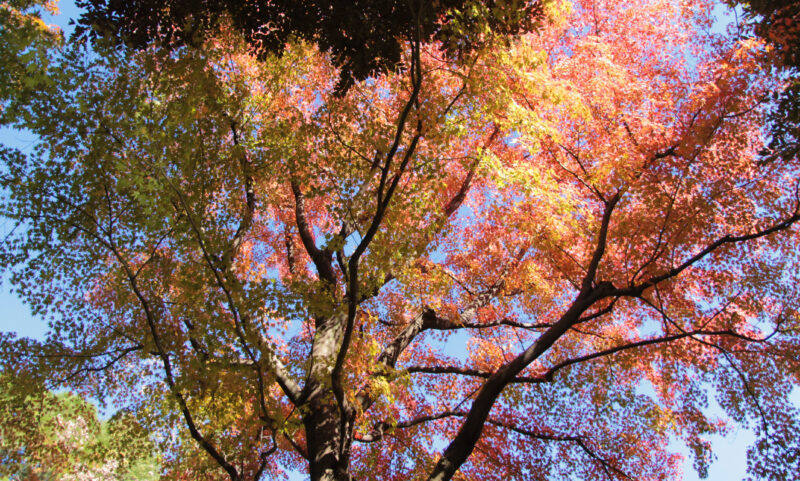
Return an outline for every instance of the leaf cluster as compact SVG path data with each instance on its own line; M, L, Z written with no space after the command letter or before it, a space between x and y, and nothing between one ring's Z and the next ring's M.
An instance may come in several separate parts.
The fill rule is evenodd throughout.
M45 23L42 19L43 11L55 12L57 9L53 0L15 0L0 2L0 124L13 121L18 102L24 103L25 99L47 82L47 68L50 62L50 51L61 44L61 31L56 27Z

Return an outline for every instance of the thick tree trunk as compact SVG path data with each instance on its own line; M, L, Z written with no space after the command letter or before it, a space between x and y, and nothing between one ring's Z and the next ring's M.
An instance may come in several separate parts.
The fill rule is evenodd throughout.
M306 433L310 472L310 480L315 481L350 481L349 466L349 454L352 432L350 420L343 421L343 413L334 394L331 375L341 341L346 315L341 313L325 319L318 320L312 352L312 365L307 387L307 400L302 408L304 425Z
M350 481L349 468L349 441L342 447L341 425L342 427L340 412L333 395L330 391L325 397L309 404L309 413L304 418L306 432L310 471L310 480L315 481Z

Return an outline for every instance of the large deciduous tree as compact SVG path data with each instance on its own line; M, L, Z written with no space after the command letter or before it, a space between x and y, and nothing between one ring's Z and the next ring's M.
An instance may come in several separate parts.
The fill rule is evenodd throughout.
M21 119L41 140L33 154L3 150L4 215L20 224L6 238L2 252L15 284L39 312L50 314L52 331L46 341L3 339L3 367L134 411L162 448L165 478L252 480L280 476L286 469L307 470L312 479L662 479L680 476L679 457L669 451L670 436L682 437L695 453L697 470L704 474L711 456L707 436L726 431L726 422L705 412L710 392L733 420L751 426L759 438L749 454L750 473L761 479L786 479L799 470L798 412L789 397L799 382L797 292L800 201L797 162L761 162L767 96L779 79L763 74L762 45L713 32L710 2L575 0L542 4L543 19L537 31L513 38L482 28L480 46L453 57L435 36L400 38L401 66L342 89L336 56L300 39L284 45L280 56L254 51L234 21L221 17L200 45L69 51Z

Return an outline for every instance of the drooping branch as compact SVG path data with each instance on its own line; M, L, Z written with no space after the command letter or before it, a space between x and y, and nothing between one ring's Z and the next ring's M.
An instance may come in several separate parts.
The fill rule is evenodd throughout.
M163 346L157 326L156 314L148 300L139 286L136 272L117 246L111 232L106 232L95 217L62 196L56 195L61 202L73 209L95 225L99 232L84 228L81 230L104 247L114 256L126 275L129 285L141 307L156 349L156 354L160 359L163 367L168 388L178 403L182 415L192 437L229 475L233 481L239 481L239 474L236 469L217 448L200 432L183 394L177 386L174 375L170 358Z
M238 471L216 447L200 432L183 394L177 386L173 372L170 358L162 344L154 312L151 307L149 302L139 287L138 282L128 262L116 247L112 239L107 239L108 243L112 249L112 253L117 259L126 274L129 284L141 306L158 355L161 361L168 387L178 403L182 415L192 437L228 474L232 481L236 481L240 479Z
M516 433L537 439L549 441L571 442L576 444L591 458L600 464L607 477L611 480L615 479L611 474L612 471L628 479L633 478L601 456L587 445L585 436L567 435L559 435L548 432L533 431L529 429L521 428L510 423L490 418L487 423L510 430Z
M133 270L125 259L115 244L111 232L106 232L96 219L83 209L75 206L62 196L58 196L62 203L71 207L83 217L93 222L100 234L81 226L81 230L106 248L116 257L126 273L130 285L143 308L153 338L157 345L156 354L162 361L170 390L178 402L191 435L216 462L228 472L232 479L238 479L238 475L233 467L225 458L200 432L181 392L177 389L172 372L169 355L161 346L152 309L139 288L137 278L142 269ZM222 289L226 288L218 270L212 261L211 256L205 248L204 242L199 229L194 222L190 211L184 199L179 195L188 218L203 250L204 256ZM279 361L276 366L278 372L282 371ZM230 302L232 303L231 293L226 291ZM279 384L282 376L278 373ZM291 378L287 387L291 388ZM231 303L232 309L236 307ZM287 374L282 374L288 379Z

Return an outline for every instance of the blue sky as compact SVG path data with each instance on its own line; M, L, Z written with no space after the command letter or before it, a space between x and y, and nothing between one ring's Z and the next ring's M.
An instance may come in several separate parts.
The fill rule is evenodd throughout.
M734 427L731 434L726 437L712 437L713 447L718 459L710 468L708 479L723 481L742 479L746 468L746 448L753 440L752 434L744 429ZM32 316L28 307L21 302L19 298L10 292L7 279L3 279L3 283L0 289L0 332L15 332L20 336L42 338L46 331L46 326L43 321ZM26 150L35 140L30 134L0 128L0 143ZM73 29L68 25L69 19L77 16L79 12L72 0L59 2L61 14L46 20L61 26L67 34ZM673 447L687 457L684 470L686 481L693 481L699 479L691 466L691 460L688 456L688 451L678 442L673 442ZM714 415L721 415L722 411L712 399L712 404L708 412ZM7 226L0 220L0 232L7 230ZM800 393L795 389L795 398L800 400Z

